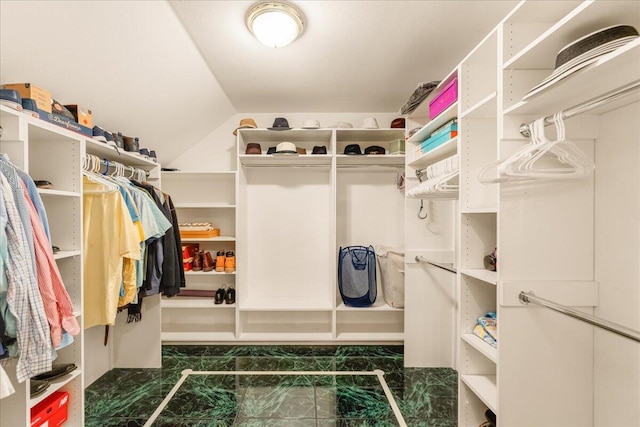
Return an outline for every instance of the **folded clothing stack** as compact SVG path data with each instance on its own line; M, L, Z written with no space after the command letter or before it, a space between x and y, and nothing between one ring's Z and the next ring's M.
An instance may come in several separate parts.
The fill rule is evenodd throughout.
M437 81L426 82L420 83L408 99L406 104L401 108L400 113L404 115L412 113L422 102L437 86L441 82Z
M220 228L215 228L213 224L209 222L201 222L197 223L181 223L178 225L180 233L181 238L207 238L220 236Z
M473 331L474 334L479 337L492 346L497 347L497 341L498 337L497 328L497 316L495 312L488 312L483 316L479 317L477 320L477 324L474 328Z

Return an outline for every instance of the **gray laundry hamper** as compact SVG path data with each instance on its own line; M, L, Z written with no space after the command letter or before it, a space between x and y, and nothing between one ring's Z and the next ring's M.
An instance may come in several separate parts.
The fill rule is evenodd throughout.
M376 246L376 256L380 270L381 276L381 286L384 299L389 306L396 308L404 308L404 292L405 288L404 281L405 254L403 249L380 246Z

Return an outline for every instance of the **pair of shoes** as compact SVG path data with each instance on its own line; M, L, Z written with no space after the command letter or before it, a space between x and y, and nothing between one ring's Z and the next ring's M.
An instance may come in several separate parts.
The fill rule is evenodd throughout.
M195 271L201 271L203 268L202 264L203 260L203 256L201 251L196 251L193 257L192 266L192 270Z
M44 189L51 189L53 188L53 184L49 181L45 180L35 180L34 182L37 188Z
M218 272L224 272L225 260L225 253L223 250L219 250L217 253L215 267L215 271Z
M67 363L65 364L53 364L51 370L40 374L32 378L32 380L41 380L39 381L47 380L51 380L60 377L69 373L73 371L78 367L73 363Z
M222 285L224 286L220 288L216 291L214 298L214 304L221 304L224 302L227 304L235 304L235 289L233 288L226 289L226 285Z
M213 271L215 268L215 263L211 254L209 251L207 251L203 253L203 262L202 260L203 267L203 271L206 272Z
M41 394L47 389L48 389L50 385L50 381L41 380L37 380L31 379L30 382L30 397L32 398L37 396Z
M226 254L224 250L219 250L217 254L215 266L216 272L223 272L230 273L236 270L235 256L233 251L227 251Z
M140 138L136 137L123 136L123 142L125 151L138 153L140 149L139 144L139 139Z

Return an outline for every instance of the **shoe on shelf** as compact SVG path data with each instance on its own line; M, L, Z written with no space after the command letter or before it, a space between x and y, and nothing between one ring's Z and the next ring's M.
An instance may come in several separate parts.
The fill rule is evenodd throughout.
M51 371L45 372L33 377L32 380L51 380L67 374L73 371L78 367L73 363L68 363L64 364L53 364Z
M41 394L47 389L48 389L50 385L50 381L30 379L30 397L32 398L37 396Z
M214 271L215 267L215 262L210 252L208 251L204 251L202 257L202 268L204 272Z
M197 251L194 255L193 260L193 265L192 267L193 271L201 271L203 268L203 257L201 252Z
M216 292L214 298L214 303L217 305L222 304L226 298L227 293L226 293L225 289L225 285L222 286L224 287L219 288Z
M52 183L50 181L46 180L35 180L34 182L37 188L44 189L53 189L54 187Z
M225 270L225 252L222 250L217 251L216 266L215 268L216 272L224 272Z
M226 273L230 273L235 272L236 268L235 258L234 253L233 251L227 251L225 255L225 259L224 270Z
M225 303L228 304L234 304L236 299L235 293L235 289L233 288L229 288L226 292Z

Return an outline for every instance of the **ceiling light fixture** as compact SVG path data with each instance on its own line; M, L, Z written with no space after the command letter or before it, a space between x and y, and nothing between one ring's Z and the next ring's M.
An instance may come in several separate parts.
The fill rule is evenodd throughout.
M304 26L303 14L289 3L279 2L261 2L252 6L247 13L246 18L246 23L248 28L260 42L267 46L276 48L283 47L291 43L302 33Z

